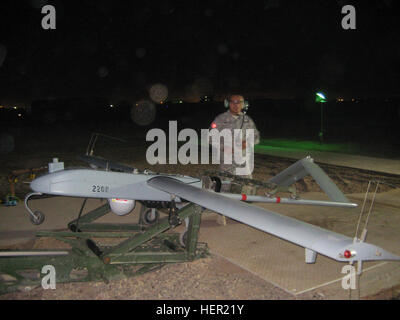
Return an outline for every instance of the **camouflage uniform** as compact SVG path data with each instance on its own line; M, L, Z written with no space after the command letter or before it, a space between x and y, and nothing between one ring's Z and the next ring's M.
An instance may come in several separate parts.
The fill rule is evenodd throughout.
M254 145L259 143L260 139L259 131L257 129L252 119L247 115L241 113L237 116L233 115L229 110L217 116L212 123L211 128L214 128L220 131L227 129L231 130L232 138L234 135L234 129L243 129L243 136L241 140L245 140L246 136L246 129L254 129ZM246 163L240 165L235 163L232 150L233 141L230 143L225 141L221 137L220 152L220 161L219 170L228 172L235 175L237 168L244 168ZM232 160L232 164L224 164L224 156L225 152ZM253 178L250 171L248 175L241 175L241 177L246 178ZM226 186L227 184L225 182L225 190L220 190L227 192L226 190L230 188L230 186ZM245 156L246 154L246 149L244 149L242 155ZM241 148L241 143L238 147ZM251 148L254 146L248 146Z

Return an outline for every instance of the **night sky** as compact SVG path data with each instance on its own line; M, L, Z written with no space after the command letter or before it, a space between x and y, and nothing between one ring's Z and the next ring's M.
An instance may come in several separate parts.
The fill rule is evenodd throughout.
M399 16L399 1L288 1L278 0L252 1L133 1L61 1L31 0L2 1L0 5L0 104L13 103L28 103L33 100L52 97L99 96L122 99L138 99L155 83L162 83L168 88L170 97L210 94L219 95L236 89L248 95L259 94L270 97L287 97L302 96L314 90L323 89L339 95L396 96L398 91L400 69ZM41 7L48 3L56 8L56 30L44 30L41 25L42 18ZM356 30L343 30L341 7L351 3L356 9Z

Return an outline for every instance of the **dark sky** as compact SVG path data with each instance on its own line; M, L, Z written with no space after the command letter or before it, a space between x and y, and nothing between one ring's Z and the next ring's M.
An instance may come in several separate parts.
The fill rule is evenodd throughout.
M58 96L103 96L132 99L144 94L153 83L163 83L172 95L222 93L233 90L239 90L245 93L263 92L269 95L292 96L320 89L341 94L395 95L398 91L400 67L399 20L399 1L285 1L281 0L249 1L216 0L212 1L114 1L108 0L94 1L28 0L2 1L0 5L0 103ZM356 30L343 30L341 26L342 15L341 8L348 3L356 7ZM46 4L52 4L56 10L56 30L43 30L41 7Z

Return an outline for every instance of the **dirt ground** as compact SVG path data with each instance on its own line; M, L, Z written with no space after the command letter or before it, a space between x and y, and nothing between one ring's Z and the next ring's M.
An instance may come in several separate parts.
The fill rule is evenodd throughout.
M208 257L191 262L166 265L159 269L140 276L106 283L101 282L57 284L57 290L44 290L40 288L1 295L0 300L37 299L51 300L66 299L97 299L115 299L119 300L130 299L180 299L184 300L221 299L282 300L301 299L320 300L326 298L315 291L296 296L292 295L251 273L231 263L222 257L212 254ZM75 156L86 153L86 147L91 132L72 133L66 140L54 133L51 138L43 132L27 132L19 141L16 150L0 158L0 193L2 197L10 191L8 178L13 170L42 167L52 160L56 156L68 166L87 166L82 162L77 160ZM94 154L135 167L141 170L146 168L156 172L185 174L200 177L205 170L217 170L216 165L149 165L145 159L146 145L142 144L145 138L120 134L119 137L128 137L126 144L105 140L97 144ZM378 179L387 183L381 185L378 192L388 191L400 185L400 177L353 169L336 167L329 165L320 165L323 169L345 194L365 192L369 180ZM254 179L265 181L296 161L256 154L255 161ZM19 175L15 186L17 195L22 198L28 190L29 173ZM311 178L307 177L295 185L299 192L321 191L319 187ZM397 299L400 291L399 286L373 296L366 299Z

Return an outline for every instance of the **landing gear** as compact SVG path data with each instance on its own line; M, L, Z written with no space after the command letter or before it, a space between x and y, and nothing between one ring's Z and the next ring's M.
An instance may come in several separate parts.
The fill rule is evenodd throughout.
M28 201L31 196L38 195L42 195L42 193L34 192L35 193L30 193L26 196L24 201L25 205L26 208L30 215L30 219L31 223L35 225L39 225L42 224L45 218L45 216L42 212L38 211L33 212L29 207L28 205Z
M35 225L39 225L42 224L45 219L45 215L40 211L34 211L33 214L31 214L29 218L30 218L31 223Z
M171 203L169 211L169 215L168 219L169 223L172 227L175 227L181 224L181 221L178 215L178 212L175 201L175 199L174 197L171 201Z
M147 225L152 225L156 223L158 221L159 217L159 213L157 209L155 208L147 208L147 209L144 207L143 206L144 210L142 208L141 217L142 218L141 220Z

